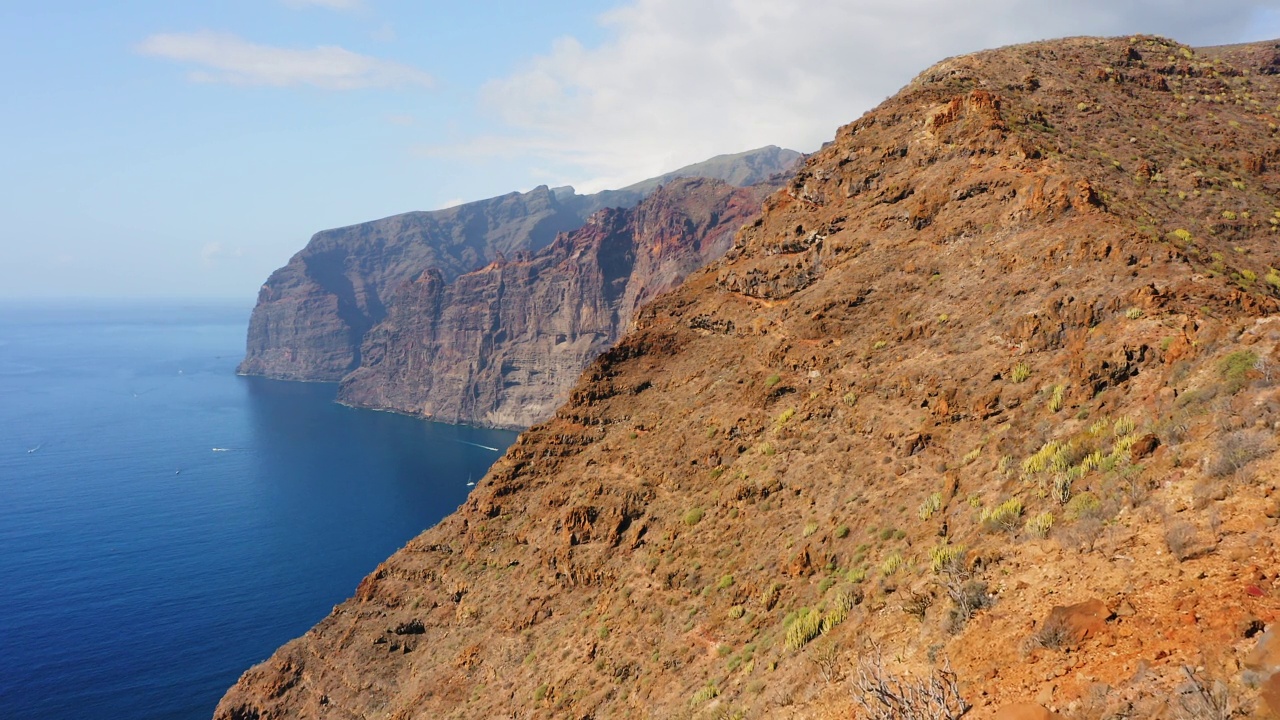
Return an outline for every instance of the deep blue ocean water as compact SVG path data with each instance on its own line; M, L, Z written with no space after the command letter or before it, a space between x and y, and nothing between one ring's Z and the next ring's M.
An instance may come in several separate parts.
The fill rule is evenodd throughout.
M0 719L209 718L220 695L246 669L321 619L380 561L466 500L468 478L480 478L500 453L477 446L505 449L515 434L431 423L333 404L335 386L237 377L249 309L206 304L0 305Z

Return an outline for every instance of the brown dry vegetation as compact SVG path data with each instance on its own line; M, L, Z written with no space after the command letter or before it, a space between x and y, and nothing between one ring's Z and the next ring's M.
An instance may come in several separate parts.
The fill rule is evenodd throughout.
M220 704L219 717L560 718L858 717L867 672L936 688L945 704L950 671L973 718L1017 702L1035 702L1074 718L1211 716L1214 697L1261 718L1266 711L1256 686L1268 677L1241 665L1278 616L1276 519L1280 512L1273 439L1280 422L1280 390L1271 371L1279 345L1280 183L1280 55L1273 43L1196 51L1160 38L1071 39L1009 48L944 61L836 136L740 235L730 255L642 311L637 329L590 367L557 417L526 432L457 512L384 563L323 623L247 673Z

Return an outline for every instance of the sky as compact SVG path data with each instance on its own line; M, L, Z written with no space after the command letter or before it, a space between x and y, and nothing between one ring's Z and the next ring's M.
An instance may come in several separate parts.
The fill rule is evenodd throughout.
M0 299L146 297L252 300L262 282L318 230L550 185L572 185L582 192L618 187L720 154L773 144L809 152L941 58L985 48L1068 35L1161 34L1195 46L1280 38L1280 0L1078 0L1071 3L1003 0L494 0L459 2L375 0L221 0L217 2L0 0L0 60L4 67L0 134Z

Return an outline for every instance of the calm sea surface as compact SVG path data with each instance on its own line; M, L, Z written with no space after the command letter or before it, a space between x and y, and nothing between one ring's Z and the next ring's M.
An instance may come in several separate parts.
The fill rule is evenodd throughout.
M0 305L0 718L83 719L208 718L221 694L247 668L318 621L384 558L466 500L468 478L480 478L500 453L515 434L435 424L335 405L333 385L288 383L236 377L250 308L175 304Z

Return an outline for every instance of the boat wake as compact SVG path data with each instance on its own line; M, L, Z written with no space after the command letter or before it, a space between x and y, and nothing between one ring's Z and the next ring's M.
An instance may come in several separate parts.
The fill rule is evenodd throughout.
M463 440L455 440L455 442L476 447L494 452L502 452L499 448L487 446Z

